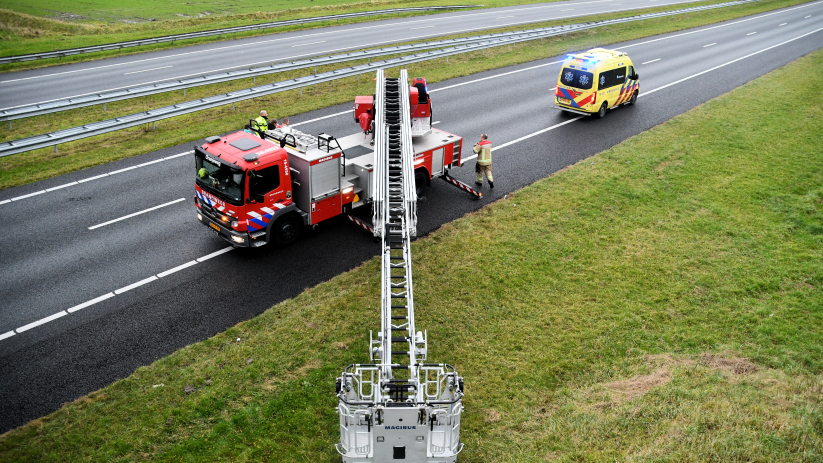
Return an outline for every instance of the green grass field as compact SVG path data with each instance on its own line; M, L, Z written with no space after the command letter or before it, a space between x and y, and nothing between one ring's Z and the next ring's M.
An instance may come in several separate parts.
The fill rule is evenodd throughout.
M236 103L236 112L230 105L158 122L154 131L151 126L131 128L58 146L58 153L48 148L0 158L0 189L17 186L93 166L239 129L265 107L273 117L280 118L351 101L359 94L373 93L373 83L367 75L360 79L350 78L305 88L302 98L296 90ZM507 46L451 57L448 63L443 59L414 64L408 68L411 73L424 76L432 83L456 77L558 55L569 52L708 24L802 3L806 0L764 0L757 3L732 9L725 8L721 10L612 27L513 46ZM107 111L100 105L37 118L15 121L11 131L6 124L0 124L0 138L2 142L78 126L89 123L254 86L254 82L250 79L191 89L185 94L177 92L107 104ZM308 69L257 78L256 85L282 81L309 74L314 70ZM580 22L624 16L618 14L578 18ZM538 27L568 23L568 20L534 25ZM330 66L318 68L318 72L337 68ZM659 8L645 11L667 10L672 8ZM517 30L511 28L492 31Z
M823 170L823 106L807 95L823 93L823 51L818 51L441 228L413 244L417 327L428 329L430 360L453 363L467 380L460 462L823 462ZM332 446L338 437L333 380L347 364L367 360L368 329L379 329L379 262L374 258L353 271L341 275L201 343L194 344L48 416L0 436L0 461L217 461L340 462ZM795 102L755 112L769 98ZM496 159L518 156L516 145L495 153ZM797 85L779 85L791 76ZM652 109L641 99L637 110Z

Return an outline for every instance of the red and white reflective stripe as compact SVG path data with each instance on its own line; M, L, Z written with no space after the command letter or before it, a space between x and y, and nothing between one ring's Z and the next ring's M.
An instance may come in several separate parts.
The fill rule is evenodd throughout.
M275 214L275 211L267 207L262 207L261 210L266 213L271 215Z
M248 211L247 214L252 217L256 219L262 219L262 217L259 213L252 211Z

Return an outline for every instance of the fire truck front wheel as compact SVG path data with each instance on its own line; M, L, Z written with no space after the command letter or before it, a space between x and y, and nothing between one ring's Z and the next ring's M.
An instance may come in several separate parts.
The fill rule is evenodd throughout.
M287 245L296 241L300 233L301 224L297 217L293 215L288 215L276 221L272 228L271 233L273 240L280 245Z

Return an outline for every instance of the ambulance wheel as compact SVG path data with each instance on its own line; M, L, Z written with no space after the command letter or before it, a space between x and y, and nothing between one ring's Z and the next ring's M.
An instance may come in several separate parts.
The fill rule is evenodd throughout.
M597 118L603 118L605 115L607 111L608 107L606 102L604 102L597 113L595 113Z
M636 102L638 97L638 93L636 90L629 101L629 105L634 105Z
M278 220L273 226L271 233L275 242L280 245L287 245L296 241L299 236L301 225L297 218L293 215L289 215Z

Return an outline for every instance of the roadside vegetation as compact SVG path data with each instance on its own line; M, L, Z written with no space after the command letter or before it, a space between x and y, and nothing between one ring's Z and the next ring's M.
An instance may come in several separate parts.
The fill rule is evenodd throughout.
M298 91L291 91L236 103L234 112L230 105L158 122L154 131L150 124L60 145L56 154L52 147L0 158L0 189L21 185L121 159L239 129L264 108L277 119L351 101L357 94L371 94L374 84L368 74L358 78L349 78L304 88L302 97ZM443 59L419 63L408 67L412 74L425 76L432 83L478 72L536 60L593 47L685 29L802 3L805 0L764 0L750 5L617 26L491 49L450 57L448 63ZM182 91L110 103L105 108L98 106L14 121L11 129L5 124L0 124L0 138L2 142L79 126L85 124L257 85L282 81L310 74L313 68L296 71L208 86ZM537 24L528 27L540 27L621 17L626 15L619 13ZM635 12L642 13L671 10L673 8L658 8ZM491 30L497 32L524 29L520 27ZM319 72L338 68L332 65L318 68ZM460 37L474 34L449 36Z
M817 51L599 154L511 194L414 242L416 322L429 331L430 360L453 363L467 380L460 462L818 462L823 460L823 168L823 107L806 95L823 93L823 51ZM338 438L334 379L345 365L366 360L368 331L379 327L379 259L374 259L207 340L190 346L48 416L0 436L0 461L341 461L332 446ZM753 112L768 100L794 102ZM518 156L514 148L497 156ZM791 78L797 85L780 85Z

